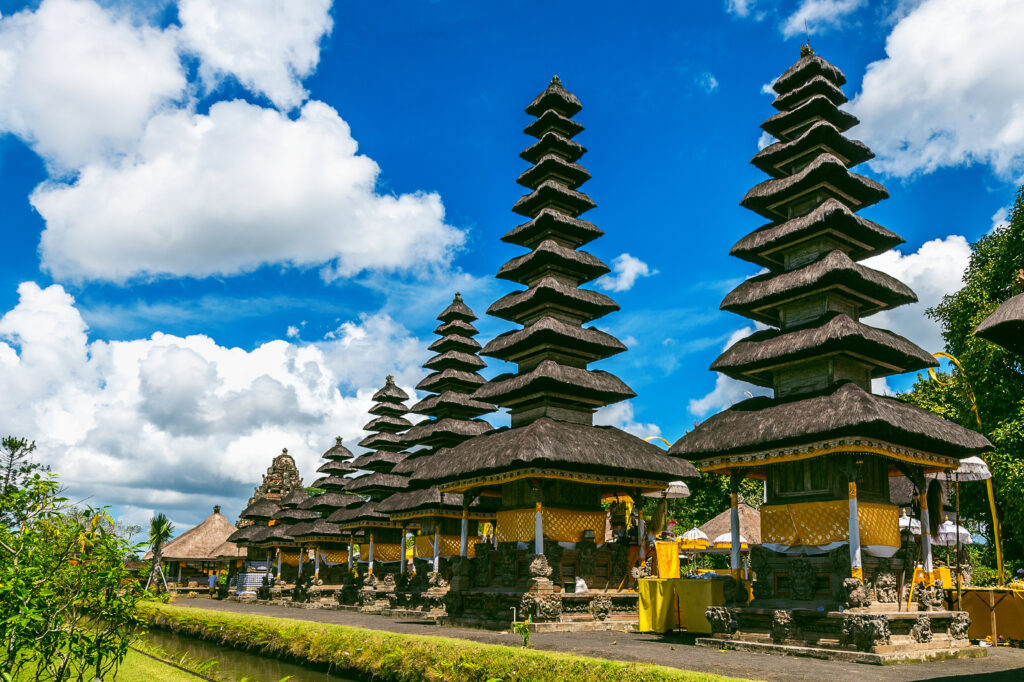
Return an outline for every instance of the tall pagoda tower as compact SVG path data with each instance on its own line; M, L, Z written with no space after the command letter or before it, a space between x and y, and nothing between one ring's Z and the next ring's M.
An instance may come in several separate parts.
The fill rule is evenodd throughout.
M760 126L779 140L756 153L751 163L772 177L751 189L739 203L769 221L734 244L731 254L768 270L743 282L726 296L720 307L769 326L732 345L711 366L715 371L774 390L774 397L749 398L703 422L673 445L669 451L697 463L704 472L731 474L734 509L739 481L746 476L765 479L766 503L760 508L763 549L752 553L751 566L756 572L755 605L844 604L848 612L864 605L863 591L897 611L897 576L903 564L897 506L890 502L888 476L903 473L914 481L921 493L922 528L928 528L924 473L956 469L959 459L991 448L986 438L909 404L872 393L871 380L934 366L931 355L902 336L865 324L864 317L918 300L901 281L859 262L903 242L896 234L856 213L889 196L880 184L849 169L873 157L867 146L843 135L859 121L842 109L845 78L840 70L805 47L799 60L774 82L776 113ZM923 536L923 577L931 582L931 558L927 532ZM733 569L739 570L738 530L733 523Z
M412 474L419 466L429 471L431 455L441 448L448 448L492 430L493 426L477 417L497 410L494 405L473 398L471 394L486 381L478 373L486 364L477 355L481 345L473 338L479 333L472 323L478 318L457 292L454 299L437 318L442 324L433 331L439 338L428 347L435 353L423 366L433 372L416 387L430 394L411 408L411 412L430 417L406 431L405 440L409 447L420 446L393 469L395 474ZM487 511L488 505L451 493L442 494L437 487L413 480L410 487L415 489L393 495L380 505L380 510L388 513L392 520L416 520L420 525L420 534L416 542L416 558L431 560L432 570L438 571L440 557L475 556L475 543L470 544L468 538L477 535L479 521L494 521L494 511Z
M405 522L392 521L378 508L379 503L395 493L407 489L409 482L407 476L392 473L393 468L409 455L405 451L405 439L401 434L412 426L405 416L409 411L404 402L409 399L408 394L395 384L393 376L388 375L384 386L373 395L374 404L369 411L374 418L363 427L371 433L358 443L361 447L376 449L355 459L350 463L353 468L372 472L361 477L349 479L345 487L345 491L368 498L364 503L334 512L328 519L350 534L363 533L364 541L360 548L360 562L365 562L370 573L374 572L375 565L386 564L385 572L400 572L404 570L403 544Z
M613 299L580 286L610 271L604 262L580 248L602 235L601 229L579 217L596 204L578 188L591 176L578 162L586 150L572 138L584 129L574 118L582 104L555 79L525 109L535 119L524 131L537 140L520 155L532 165L517 180L529 190L512 208L528 220L501 238L528 251L502 265L497 276L527 287L500 298L487 312L521 326L490 341L480 354L516 363L517 372L500 375L477 389L472 398L506 407L510 412L511 428L476 437L432 455L428 466L417 469L413 477L437 484L442 492L501 497L496 523L497 551L478 545L472 589L449 593L449 616L507 621L516 587L538 597L518 604L539 619L554 619L562 612L562 595L550 593L552 583L585 579L592 595L572 605L600 618L612 612L636 613L636 593L605 596L628 582L631 555L627 542L605 542L606 515L601 499L664 489L670 481L697 474L692 466L617 428L592 426L594 410L635 395L618 377L587 365L627 350L614 336L584 325L618 309ZM583 608L599 597L597 610Z

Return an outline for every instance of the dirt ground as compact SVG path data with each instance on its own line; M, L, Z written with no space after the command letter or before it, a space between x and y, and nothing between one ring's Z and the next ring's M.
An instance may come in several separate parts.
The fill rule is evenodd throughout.
M530 640L533 648L627 661L648 662L685 669L758 680L810 680L824 682L882 680L895 681L956 679L992 682L1024 681L1024 650L1008 648L990 649L986 658L888 666L878 666L736 651L721 651L692 645L694 637L683 634L668 635L634 634L610 632L581 632L577 633L535 633ZM401 633L444 636L485 643L516 645L522 640L512 633L439 626L430 623L343 611L302 609L216 601L178 599L175 605L336 624Z

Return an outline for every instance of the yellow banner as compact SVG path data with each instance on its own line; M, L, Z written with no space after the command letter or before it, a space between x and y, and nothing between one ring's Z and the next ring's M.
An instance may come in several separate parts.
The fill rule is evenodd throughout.
M373 546L373 555L374 561L381 561L386 562L395 561L399 561L401 556L401 549L398 543L391 544L379 543L375 542ZM359 545L360 549L360 561L364 562L368 561L370 554L370 546L368 542Z
M440 535L440 550L439 555L444 557L459 556L461 547L461 536L455 535ZM433 536L416 536L415 541L416 557L420 559L433 559ZM476 536L469 539L467 553L469 557L475 557L475 544L478 542Z
M849 540L849 500L832 500L784 505L763 505L760 510L762 542L791 546L796 545L820 545ZM881 545L898 547L900 543L898 506L892 504L860 502L858 506L858 515L861 545Z
M348 550L321 550L320 553L322 560L333 563L340 563L347 562L348 556Z
M550 540L564 542L579 542L585 530L593 530L596 543L602 543L604 539L606 513L603 511L589 512L542 507L543 535ZM535 538L535 509L520 509L498 512L496 522L496 534L499 542L509 542L514 541L533 542Z

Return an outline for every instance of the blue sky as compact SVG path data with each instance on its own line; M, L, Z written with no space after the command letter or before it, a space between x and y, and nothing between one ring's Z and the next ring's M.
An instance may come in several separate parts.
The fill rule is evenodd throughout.
M875 264L917 289L923 304L873 318L936 352L941 341L922 309L957 288L971 242L994 227L1024 173L1024 77L1013 72L1024 54L1013 29L1024 22L1021 3L993 2L972 11L951 0L654 1L645 3L546 3L258 1L103 2L56 0L26 4L0 0L0 377L0 431L32 436L75 493L140 522L159 509L183 525L199 521L215 503L236 514L275 453L288 446L307 480L336 433L357 440L371 393L391 371L409 388L420 378L435 317L458 289L479 315L511 286L492 277L500 265L521 251L497 238L520 221L509 208L524 191L514 180L527 166L517 155L527 144L525 106L555 74L582 100L584 159L594 178L583 187L599 206L586 216L607 233L587 248L617 269L614 278L598 282L623 308L597 323L626 341L631 350L598 366L620 375L640 396L601 415L606 422L675 440L694 422L740 399L749 387L717 377L706 368L729 341L753 330L748 321L717 309L723 295L757 268L728 256L730 245L762 222L737 202L764 175L748 164L762 137L758 125L774 111L763 88L795 61L806 31L815 50L845 71L851 109L863 122L849 134L870 144L878 158L860 171L883 181L893 197L863 214L903 235L907 243ZM485 315L479 325L484 340L510 327ZM914 377L902 377L877 390L903 390ZM492 360L489 375L509 369Z

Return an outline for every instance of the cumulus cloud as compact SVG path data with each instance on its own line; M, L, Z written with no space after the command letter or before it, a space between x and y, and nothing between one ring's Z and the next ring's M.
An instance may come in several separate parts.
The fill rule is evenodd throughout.
M990 164L996 172L1005 176L1021 174L1024 164L1024 71L1011 65L1024 62L1024 44L1019 37L1019 27L1024 24L1024 4L1015 0L992 0L980 3L966 3L955 0L925 0L911 9L896 24L886 42L886 58L868 65L861 91L848 108L863 121L857 132L877 155L870 165L877 171L902 177L943 167L977 163Z
M709 71L705 71L695 78L696 85L709 94L717 90L719 86L719 82L715 76Z
M714 388L707 394L700 398L691 399L688 404L688 410L692 415L701 418L726 408L753 395L770 395L770 390L749 383L733 379L723 374L717 374ZM722 348L723 352L735 343L753 333L764 326L757 325L744 327L733 332Z
M294 120L279 112L236 100L214 104L206 116L181 110L159 114L149 122L135 152L113 163L97 162L85 166L74 183L46 182L33 192L31 202L47 222L40 246L44 267L58 277L122 282L136 277L229 275L250 271L266 263L284 263L299 267L326 263L324 278L348 277L366 269L395 270L446 262L464 234L445 223L442 201L435 193L382 194L375 191L379 168L372 159L359 154L347 124L329 105L309 101Z
M631 402L626 401L612 404L600 408L595 412L593 421L595 425L606 425L615 427L639 437L644 438L661 435L661 429L654 423L639 423L635 418L633 406Z
M651 269L646 263L624 252L612 260L612 272L595 281L595 285L606 290L619 292L630 290L639 278L655 275L659 271Z
M88 498L94 504L129 505L139 517L155 509L194 524L212 504L223 504L227 513L237 513L274 455L287 446L307 482L311 481L321 453L341 434L350 444L361 436L372 394L390 372L411 383L424 356L407 351L411 345L426 349L398 324L382 316L343 325L331 340L303 345L276 340L249 350L225 347L203 334L184 337L158 333L148 338L112 342L93 340L74 300L59 284L44 289L29 281L19 286L19 303L0 318L0 373L4 378L4 391L0 395L0 431L37 439L40 457L52 465L75 499Z
M991 219L992 223L990 231L991 233L1008 225L1011 212L1011 206L1005 206L1000 208L992 215Z
M185 49L200 58L200 77L207 88L214 89L228 75L233 76L249 90L266 96L278 107L290 109L300 104L307 94L300 81L314 72L319 60L319 41L331 31L333 23L329 13L331 0L180 0L178 10L181 27L181 40Z
M185 97L186 79L176 49L174 33L136 24L103 8L91 0L44 0L36 11L25 10L0 19L0 133L9 132L25 140L55 168L65 171L102 157L131 149L154 113Z
M750 16L753 9L756 3L756 0L725 0L725 8L727 12L742 18L746 18Z
M864 261L864 265L880 270L902 281L913 289L919 298L919 302L874 315L864 320L870 325L888 329L904 336L930 352L940 351L945 346L937 323L925 314L926 309L939 303L945 295L958 291L963 285L963 275L969 261L971 251L966 239L959 235L951 235L924 243L916 252L905 255L896 249Z
M818 34L839 26L844 19L864 4L864 0L804 0L794 13L786 19L781 28L783 35L787 38L806 34Z

